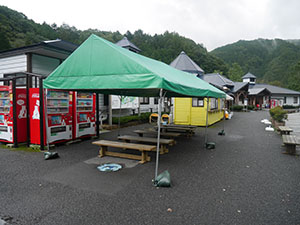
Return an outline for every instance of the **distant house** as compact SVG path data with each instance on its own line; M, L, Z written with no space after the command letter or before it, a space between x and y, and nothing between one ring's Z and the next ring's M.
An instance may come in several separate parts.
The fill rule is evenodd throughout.
M70 55L78 46L72 43L57 39L57 40L44 41L39 43L27 46L12 49L0 52L0 77L7 77L9 73L28 72L44 75L48 75Z
M265 107L271 106L269 107L281 106L285 105L300 106L300 92L267 84L257 84L256 81L256 76L250 73L248 73L242 77L244 83L248 83L249 85L249 104L253 105L257 105L257 104L261 107Z
M245 100L246 98L247 100L248 92L248 83L238 82L234 82L224 76L217 73L214 73L210 74L205 74L203 75L203 79L212 85L227 93L229 95L233 97L234 99L235 104L243 105Z

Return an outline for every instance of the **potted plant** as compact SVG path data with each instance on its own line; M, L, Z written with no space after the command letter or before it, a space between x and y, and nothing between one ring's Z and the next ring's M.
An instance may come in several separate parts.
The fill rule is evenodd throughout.
M284 119L287 119L287 113L282 107L278 106L276 107L275 107L269 110L270 115L272 119L272 124L274 128L278 129L278 126L284 126L285 124Z

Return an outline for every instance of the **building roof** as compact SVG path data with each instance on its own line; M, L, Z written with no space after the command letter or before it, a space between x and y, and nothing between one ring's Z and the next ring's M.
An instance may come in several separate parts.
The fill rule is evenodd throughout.
M63 59L67 58L78 46L78 45L65 41L58 39L54 40L43 41L39 43L31 45L7 50L3 51L0 52L0 58L2 58L12 56L29 53L34 53Z
M242 79L251 78L256 78L256 76L252 74L249 72L243 76Z
M280 87L267 84L257 84L253 85L250 85L249 88L249 92L251 89L264 88L268 89L271 93L271 94L288 95L300 95L300 92L299 92L285 88Z
M232 88L234 87L234 82L233 82L227 78L222 75L221 75L217 73L214 73L210 74L204 74L202 79L209 83L223 90L223 87L227 87Z
M234 82L234 86L232 90L233 94L234 93L238 91L246 86L250 85L249 84L248 82Z
M198 74L203 74L204 72L204 70L197 65L183 50L170 64L170 66L171 66L179 70L180 70L191 73Z
M261 87L263 88L254 88L247 90L249 91L249 95L258 95L264 92L266 92L270 94L270 92L267 88Z
M128 40L127 37L124 37L124 38L117 42L116 45L120 46L121 47L126 48L132 51L137 53L141 51L138 47Z

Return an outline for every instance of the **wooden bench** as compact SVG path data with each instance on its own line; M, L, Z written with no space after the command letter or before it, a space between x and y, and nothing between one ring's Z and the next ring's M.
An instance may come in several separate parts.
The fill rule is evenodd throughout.
M288 135L291 133L289 132L293 132L294 131L290 128L286 126L278 126L278 130L279 130L281 135Z
M162 125L161 127L161 131L166 132L170 131L176 133L180 133L188 137L194 136L195 132L196 127L192 127L177 125L173 126L175 125ZM155 126L155 129L157 129L157 126Z
M134 130L133 132L138 134L141 137L143 137L144 134L148 134L154 136L158 137L157 136L157 131L153 130ZM160 136L164 137L173 138L179 137L181 135L178 133L166 132L162 132L161 131Z
M300 145L300 144L297 139L296 136L292 135L282 135L283 142L286 147L286 153L291 154L295 154L296 152L296 145Z
M132 141L146 143L157 144L157 138L145 137L134 136L128 135L122 135L124 136L119 136L118 139L126 142L130 142ZM160 154L163 154L169 152L167 145L171 146L175 144L175 143L174 139L160 139Z
M104 140L99 140L101 141L96 141L92 143L101 147L99 151L99 157L110 156L139 160L140 160L139 163L144 163L150 161L150 157L147 153L148 151L152 151L156 149L156 145L150 145L138 144L121 142ZM137 155L124 153L114 152L108 151L108 147L111 147L125 149L130 149L137 150L141 152L141 155Z

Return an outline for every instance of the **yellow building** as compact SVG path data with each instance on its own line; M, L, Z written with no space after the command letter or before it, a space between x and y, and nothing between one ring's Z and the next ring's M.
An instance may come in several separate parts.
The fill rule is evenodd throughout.
M203 126L206 126L207 110L207 98L174 98L174 124ZM208 125L211 125L223 119L224 113L224 99L209 98L208 119Z

